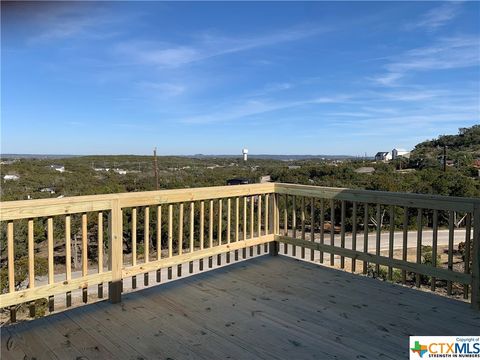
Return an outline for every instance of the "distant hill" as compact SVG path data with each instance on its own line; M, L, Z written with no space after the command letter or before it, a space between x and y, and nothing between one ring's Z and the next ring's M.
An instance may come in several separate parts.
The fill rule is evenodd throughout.
M443 154L443 147L447 145L447 159L452 160L459 161L463 163L470 163L475 159L480 158L480 125L473 125L475 126L464 128L460 128L458 135L440 135L437 139L429 140L417 144L412 152L412 158L421 159L419 158L426 159L424 158L436 159Z
M247 157L254 159L279 160L285 161L304 160L339 160L354 159L359 157L348 155L283 155L261 154L251 154ZM78 157L117 157L121 158L130 157L144 157L151 158L151 155L78 155L44 154L0 154L0 158L7 159L60 159ZM214 155L196 154L194 155L176 155L158 156L161 157L172 157L205 159L212 158L220 158L224 159L233 158L242 158L242 155L232 155L224 154Z

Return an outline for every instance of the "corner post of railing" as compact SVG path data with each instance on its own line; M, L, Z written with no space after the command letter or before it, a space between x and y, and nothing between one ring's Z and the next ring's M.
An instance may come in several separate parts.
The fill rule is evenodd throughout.
M475 202L474 206L473 215L473 240L472 263L472 279L471 304L473 309L480 310L480 202Z
M123 233L122 214L122 210L118 199L112 200L111 210L109 218L110 242L110 252L109 261L112 277L109 286L109 301L112 303L118 303L121 301L122 285L123 247Z
M270 196L271 200L269 204L269 226L270 232L274 237L277 233L277 229L278 219L277 212L278 214L278 200L276 192L273 192ZM274 256L278 256L279 245L278 241L273 240L269 244L269 251L270 255Z

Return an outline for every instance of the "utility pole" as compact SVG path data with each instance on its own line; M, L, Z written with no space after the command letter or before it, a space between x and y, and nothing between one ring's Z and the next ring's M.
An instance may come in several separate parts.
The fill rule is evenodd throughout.
M158 171L157 156L156 152L157 148L155 147L153 152L154 158L154 167L156 182L156 190L159 190L159 176Z

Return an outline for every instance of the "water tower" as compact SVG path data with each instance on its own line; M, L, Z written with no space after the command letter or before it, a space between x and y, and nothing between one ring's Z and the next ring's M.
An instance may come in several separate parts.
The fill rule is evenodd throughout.
M245 148L242 150L243 156L244 161L247 161L248 151L249 150Z

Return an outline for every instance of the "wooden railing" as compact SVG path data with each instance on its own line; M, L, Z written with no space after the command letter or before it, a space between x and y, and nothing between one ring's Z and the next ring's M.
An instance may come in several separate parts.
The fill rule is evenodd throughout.
M275 184L275 190L278 206L276 216L279 220L275 239L283 244L283 254L296 256L297 246L301 249L300 258L305 259L305 249L310 249L310 260L324 263L327 257L330 266L346 268L345 259L350 260L350 271L371 275L406 284L410 282L417 287L428 285L435 292L443 284L447 295L453 295L453 284L463 285L455 293L463 292L463 299L470 299L473 308L480 309L479 287L480 259L480 199L414 194L332 188L289 184ZM459 252L455 247L459 242L457 232L461 234L464 245L462 254L463 264L454 264L454 254ZM445 268L439 262L440 234L444 238L443 247L447 259ZM455 215L462 219L463 226L459 229L455 223ZM357 271L358 262L362 269ZM415 253L409 255L409 250Z
M2 268L6 269L7 289L0 296L0 307L9 309L13 321L19 304L30 304L30 316L35 316L35 300L46 299L50 312L55 309L55 298L64 300L67 307L72 305L72 292L80 292L83 302L87 302L93 285L99 298L103 297L103 286L108 283L109 300L113 302L121 301L122 282L129 278L133 289L137 286L137 276L144 274L144 284L148 285L152 272L156 273L155 282L161 282L161 269L168 269L169 279L177 266L177 277L182 275L182 264L188 264L189 273L194 272L194 261L200 271L207 265L212 269L213 257L217 256L217 266L223 257L229 262L232 251L236 260L241 249L243 259L256 245L258 254L266 252L269 242L271 255L279 253L306 259L306 249L310 260L345 269L349 262L351 271L380 276L385 267L386 279L406 283L412 281L417 288L428 283L434 292L445 282L447 295L457 292L456 284L462 284L463 296L471 301L473 307L479 309L480 200L476 199L331 188L284 184L246 185L73 197L69 198L4 202L0 204L0 221L2 225L2 243L6 243L6 257L2 257ZM453 264L457 228L454 219L455 213L462 217L465 247L462 269ZM437 264L439 236L447 231L447 267ZM46 262L45 276L36 276L37 265ZM425 243L431 245L431 262L425 262ZM410 242L411 232L415 231L415 244ZM426 231L431 239L425 240ZM43 249L38 240L46 244ZM444 224L448 230L440 230Z
M84 303L88 300L87 288L98 284L98 297L103 298L103 284L108 283L109 298L113 302L121 301L122 279L133 276L132 287L136 287L136 275L145 274L144 282L148 283L148 272L169 267L168 276L172 277L172 267L190 262L189 271L193 271L192 261L199 260L200 271L203 269L203 259L208 259L208 265L212 268L212 257L228 252L226 261L230 262L229 251L235 251L236 259L240 249L246 257L246 248L268 243L274 239L272 220L274 183L253 185L216 187L75 197L59 199L35 200L5 202L0 205L0 220L5 227L2 233L6 236L7 257L2 266L7 266L8 291L0 295L0 308L11 307L11 317L15 319L15 305L29 302L31 315L35 316L34 300L47 298L49 311L54 311L54 297L60 295L65 299L67 307L72 305L72 291L81 290ZM40 234L46 238L47 278L38 285L35 274L36 265L41 259L35 244L36 225L40 225ZM27 253L28 279L19 284L15 280L19 260L15 253L17 244L21 239L27 248L22 251ZM79 234L82 243L77 247L81 257L81 271L72 273L72 233ZM54 249L65 248L64 262L55 261ZM95 260L89 253L89 243L97 241L97 252ZM140 245L138 235L140 230L143 234ZM16 226L23 231L15 232ZM126 245L131 251L124 251ZM139 244L143 250L139 254ZM177 270L181 275L181 266ZM156 280L160 281L158 272Z

